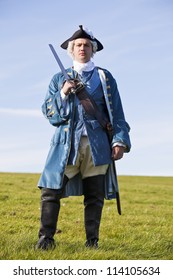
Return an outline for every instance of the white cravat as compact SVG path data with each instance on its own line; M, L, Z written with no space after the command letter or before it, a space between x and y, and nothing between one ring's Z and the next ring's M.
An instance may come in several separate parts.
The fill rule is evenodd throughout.
M84 71L88 72L93 70L95 66L93 61L91 61L91 60L85 63L81 63L74 60L73 63L73 69L80 74L82 74L83 70Z

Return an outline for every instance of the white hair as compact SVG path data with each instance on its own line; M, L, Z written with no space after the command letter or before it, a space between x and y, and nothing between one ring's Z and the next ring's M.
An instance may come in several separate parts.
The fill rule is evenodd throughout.
M73 58L73 51L75 40L71 41L70 40L68 44L67 51L68 55ZM93 57L97 50L98 49L97 42L95 41L90 40L92 47L92 57Z

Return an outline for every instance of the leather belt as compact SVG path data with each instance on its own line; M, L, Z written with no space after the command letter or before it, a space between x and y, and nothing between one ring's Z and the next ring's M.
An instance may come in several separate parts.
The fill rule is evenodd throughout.
M112 134L113 130L112 125L109 120L105 117L103 117L102 112L98 109L97 105L92 97L86 92L85 87L80 85L80 87L77 87L75 91L75 93L83 107L86 113L96 118L100 124L107 132L111 141L112 138Z

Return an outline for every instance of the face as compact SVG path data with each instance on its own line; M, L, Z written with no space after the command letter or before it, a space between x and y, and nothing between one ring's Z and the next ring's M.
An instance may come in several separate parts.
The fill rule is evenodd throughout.
M92 55L92 45L89 39L83 38L78 38L80 39L76 39L74 43L73 53L73 59L78 62L82 63L86 63L87 62L91 59Z

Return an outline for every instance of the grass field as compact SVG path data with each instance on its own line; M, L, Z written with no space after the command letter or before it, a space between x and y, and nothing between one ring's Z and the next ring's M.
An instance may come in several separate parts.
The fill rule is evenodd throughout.
M40 192L36 186L39 178L39 174L0 173L0 219L1 223L0 238L0 259L3 260L59 260L85 260L89 259L96 260L165 260L173 260L173 177L158 177L126 176L119 176L119 184L121 197L122 211L122 215L119 216L115 207L115 200L109 201L105 201L100 231L99 250L89 249L84 247L85 237L83 222L83 197L71 197L62 200L58 228L61 232L56 234L55 238L57 245L54 251L43 252L34 250L34 246L37 241L37 235L39 227L40 207Z

